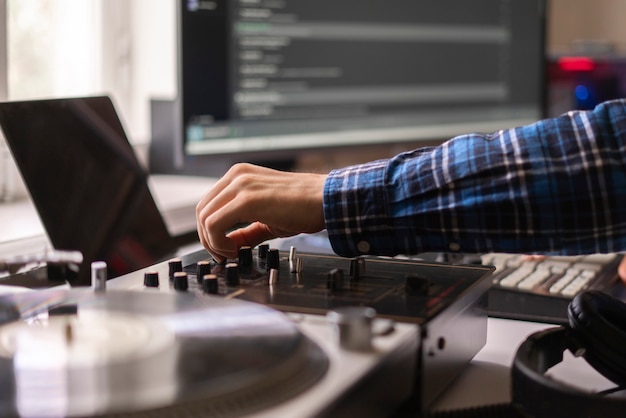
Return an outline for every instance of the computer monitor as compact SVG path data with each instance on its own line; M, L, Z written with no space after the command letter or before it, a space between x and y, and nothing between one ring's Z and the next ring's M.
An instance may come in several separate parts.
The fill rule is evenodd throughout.
M329 152L341 149L357 149L376 144L410 145L442 140L467 132L490 132L535 121L543 116L545 0L396 0L392 2L332 0L178 0L179 59L179 95L176 105L174 148L165 152L175 171L221 176L233 162L243 161L286 167L304 153L314 150Z

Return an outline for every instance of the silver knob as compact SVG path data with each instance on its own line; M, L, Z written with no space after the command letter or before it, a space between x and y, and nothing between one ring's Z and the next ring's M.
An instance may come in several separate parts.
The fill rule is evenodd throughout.
M269 273L268 282L269 285L272 286L278 284L279 270L275 269L271 269Z
M376 311L370 307L343 307L334 310L327 313L327 318L334 327L340 347L347 350L356 351L370 351L372 348L372 322L376 315Z
M91 276L92 288L96 291L103 291L106 289L107 273L107 266L106 262L102 261L95 261L91 263Z

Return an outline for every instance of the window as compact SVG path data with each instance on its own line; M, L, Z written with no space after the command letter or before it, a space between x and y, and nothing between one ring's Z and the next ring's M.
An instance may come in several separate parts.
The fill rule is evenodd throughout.
M102 90L100 68L100 34L101 14L96 0L21 0L7 0L8 36L8 98L12 100L92 94Z
M171 98L176 95L175 58L175 0L160 1L136 0L1 0L6 6L8 98L12 100L106 94L113 97L130 136L135 143L147 143L149 138L149 102L152 97Z
M17 100L106 94L112 97L131 141L135 144L140 158L144 158L150 136L150 98L171 99L176 95L176 0L0 0L0 100ZM22 186L13 184L19 180L11 161L7 161L5 145L0 141L0 201L24 194Z

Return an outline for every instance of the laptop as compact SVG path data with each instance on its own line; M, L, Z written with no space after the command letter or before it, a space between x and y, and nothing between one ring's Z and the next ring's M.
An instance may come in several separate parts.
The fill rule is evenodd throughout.
M84 259L77 277L70 285L90 285L90 266L92 261L101 260L107 262L109 279L162 261L175 254L180 243L170 233L149 189L146 173L136 157L110 97L102 96L11 102L0 103L0 126L51 243L56 250L80 250Z

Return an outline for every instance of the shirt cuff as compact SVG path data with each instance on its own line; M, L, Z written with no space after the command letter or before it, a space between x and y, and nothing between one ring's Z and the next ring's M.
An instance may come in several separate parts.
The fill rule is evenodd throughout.
M348 167L332 171L327 177L324 188L324 210L325 222L331 244L334 252L341 256L349 257L368 254L391 255L395 250L393 229L388 223L390 219L386 211L387 203L387 197L386 172L388 164L388 160L381 160L366 164Z

